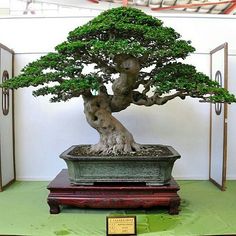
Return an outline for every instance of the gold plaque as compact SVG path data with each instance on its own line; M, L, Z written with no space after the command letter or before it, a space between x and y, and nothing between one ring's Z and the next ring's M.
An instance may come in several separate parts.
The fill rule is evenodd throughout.
M117 235L123 236L127 236L136 235L136 216L119 216L115 217L113 216L111 217L107 217L107 236L119 236Z

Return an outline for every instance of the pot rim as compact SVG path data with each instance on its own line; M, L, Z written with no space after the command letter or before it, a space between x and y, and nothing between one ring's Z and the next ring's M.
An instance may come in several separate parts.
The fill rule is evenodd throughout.
M75 148L79 146L90 146L89 144L85 144L83 145L74 145L69 148L62 153L61 153L59 157L65 160L78 161L102 161L100 160L107 161L117 161L121 162L126 161L148 161L146 160L155 161L153 160L160 161L165 161L176 160L180 158L181 156L172 146L156 144L145 144L141 146L156 146L167 147L172 153L172 155L160 156L152 155L154 156L141 156L131 155L127 154L127 156L123 155L119 156L119 155L93 155L86 155L80 156L70 155L69 153Z

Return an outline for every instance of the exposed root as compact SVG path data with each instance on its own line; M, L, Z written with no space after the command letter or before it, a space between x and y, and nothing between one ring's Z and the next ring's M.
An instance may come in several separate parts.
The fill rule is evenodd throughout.
M133 152L140 151L141 147L141 145L134 142L130 143L119 143L112 145L110 145L99 142L98 144L92 145L90 151L91 153L95 152L104 155L108 155L110 154L115 155L131 153Z

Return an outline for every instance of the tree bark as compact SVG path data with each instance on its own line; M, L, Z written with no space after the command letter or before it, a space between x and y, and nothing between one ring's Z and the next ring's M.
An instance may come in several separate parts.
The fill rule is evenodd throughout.
M132 135L116 118L112 116L110 106L110 97L104 94L100 94L96 96L90 95L92 96L84 96L84 112L86 116L87 121L93 128L97 130L100 136L99 142L91 147L91 152L97 152L100 154L119 154L128 153L133 151L137 151L140 149L140 145L135 142Z
M128 55L121 55L116 58L116 68L120 75L113 83L112 87L113 95L108 95L105 86L101 86L99 92L97 96L92 95L90 92L83 96L84 102L84 112L86 116L87 121L93 128L97 130L100 136L100 139L98 144L92 146L91 152L97 152L103 154L116 154L129 153L133 151L137 151L140 149L140 145L135 142L133 137L131 133L113 116L112 117L112 112L117 112L125 109L129 106L132 101L132 92L135 87L136 82L140 69L140 65L137 59Z
M112 86L113 94L111 102L111 108L112 112L117 112L126 109L131 103L133 99L132 96L132 91L138 87L136 83L139 73L140 69L140 65L139 61L135 58L127 55L122 55L118 57L120 58L116 58L117 66L116 65L117 71L121 72L120 73L120 76L113 82Z

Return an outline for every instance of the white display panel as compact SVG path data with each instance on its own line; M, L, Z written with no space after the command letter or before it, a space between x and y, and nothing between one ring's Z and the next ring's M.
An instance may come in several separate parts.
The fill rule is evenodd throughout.
M0 89L1 92L0 97L0 191L4 189L2 188L12 182L15 178L14 148L13 125L13 95L11 90L4 89ZM5 46L1 45L0 52L0 70L1 82L8 79L12 77L13 55L12 51L7 49Z
M218 186L221 190L225 190L226 172L227 148L227 104L220 103L216 103L211 105L210 121L210 166L209 177L212 182ZM223 87L227 89L228 71L228 64L227 60L228 56L228 44L226 43L222 45L211 51L211 76L212 80L216 81Z

